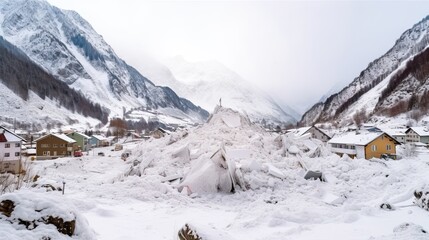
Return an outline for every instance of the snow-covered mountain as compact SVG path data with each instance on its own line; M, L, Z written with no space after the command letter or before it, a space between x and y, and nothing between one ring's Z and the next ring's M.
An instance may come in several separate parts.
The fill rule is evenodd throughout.
M165 67L161 65L153 69L148 74L157 84L169 86L182 96L210 111L214 109L221 99L222 106L234 109L246 113L252 121L262 121L264 118L266 122L277 123L296 123L296 118L300 115L290 108L282 108L269 96L256 88L236 73L217 61L192 62L186 61L183 57L179 56L165 61Z
M59 9L42 0L0 0L0 35L23 51L29 58L55 77L66 83L71 87L81 92L91 101L102 105L110 110L112 115L122 115L123 107L127 109L141 107L148 107L152 109L156 109L160 112L179 113L180 117L185 117L199 122L209 116L206 111L185 99L178 97L176 93L167 87L158 87L117 56L113 50L93 28L78 13Z
M395 112L402 113L411 110L416 110L415 106L408 106L412 96L418 99L424 99L424 95L429 87L427 79L429 76L424 64L428 54L426 50L429 43L429 16L428 16L403 33L390 50L382 56L369 64L354 81L337 93L330 96L323 102L316 104L303 115L300 123L304 125L308 125L318 122L326 122L332 120L337 120L348 121L357 111L363 111L368 115L383 115L394 116ZM397 104L403 104L402 109L394 109L401 107Z

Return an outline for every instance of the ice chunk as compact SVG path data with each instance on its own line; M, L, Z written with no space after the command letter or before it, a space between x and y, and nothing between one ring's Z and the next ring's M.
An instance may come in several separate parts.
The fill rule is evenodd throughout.
M241 119L239 115L223 115L222 118L223 122L229 127L233 128L240 127L241 125Z

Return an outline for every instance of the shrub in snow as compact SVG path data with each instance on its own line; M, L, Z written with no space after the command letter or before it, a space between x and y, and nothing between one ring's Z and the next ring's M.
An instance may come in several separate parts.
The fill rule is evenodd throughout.
M387 203L382 203L380 206L381 209L388 210L394 210L394 208L391 204Z
M76 237L82 239L95 239L93 232L89 228L85 219L73 209L72 209L62 195L56 197L42 193L37 193L27 191L5 194L0 197L0 236L5 236L9 239L23 239L25 235L25 239L70 239L67 237Z
M184 226L179 230L178 235L179 240L202 240L202 239L197 233L194 229L192 229L188 224L184 224L186 225Z
M178 239L181 240L220 240L218 239L227 240L233 240L233 238L226 233L212 227L198 225L197 228L195 225L187 223L178 231Z
M426 189L418 190L417 189L414 193L415 199L415 203L420 207L424 209L429 211L429 190L427 187Z

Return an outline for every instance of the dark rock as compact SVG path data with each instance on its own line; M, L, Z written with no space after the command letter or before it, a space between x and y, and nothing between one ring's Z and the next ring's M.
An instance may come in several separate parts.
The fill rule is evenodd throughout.
M420 199L422 197L423 193L424 192L418 191L414 191L414 197L415 195L416 199Z
M32 180L34 182L35 182L41 177L39 175L35 175Z
M23 225L29 230L35 229L38 225L38 223L51 224L55 226L60 233L70 236L74 234L76 224L76 220L74 219L70 221L65 221L61 217L47 216L42 217L42 218L34 220L27 220L20 218L7 220L12 224L16 221L19 225ZM4 200L0 202L0 213L7 217L11 217L13 210L14 212L15 205L13 201L9 200ZM39 210L35 210L35 212L42 212L43 209ZM45 239L50 239L49 237Z
M178 234L179 240L203 240L197 233L194 228L193 230L188 224L184 224L186 225L184 226L179 230Z
M6 217L10 217L12 212L13 212L15 206L13 201L9 200L4 200L0 202L0 213L6 216Z
M304 179L308 180L312 179L313 180L317 180L317 179L321 181L326 182L325 178L323 177L323 173L318 171L312 171L310 170L305 174Z
M44 223L49 224L55 225L58 231L58 232L71 236L72 236L75 230L76 221L74 220L68 221L64 221L62 218L49 216L50 217L43 217L42 219Z

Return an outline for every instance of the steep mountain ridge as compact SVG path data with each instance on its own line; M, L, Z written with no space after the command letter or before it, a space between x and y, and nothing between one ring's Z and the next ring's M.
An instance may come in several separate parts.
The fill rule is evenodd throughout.
M58 123L62 124L80 121L84 124L88 123L93 126L99 121L106 124L108 120L109 110L100 106L98 103L94 103L85 98L83 94L72 89L65 83L55 78L29 59L23 52L8 42L0 36L0 108L4 114L0 118L1 122L13 120L14 123L30 126L40 126L49 123L54 125Z
M73 11L62 10L52 6L44 0L0 0L0 35L26 53L30 59L39 65L51 74L75 89L82 92L90 101L98 103L110 109L112 115L121 115L123 108L147 107L162 112L165 108L179 110L190 119L197 122L207 118L208 112L186 100L177 96L171 89L158 87L118 57L113 50L93 28L80 15Z
M338 119L342 119L363 109L368 114L376 113L380 94L387 86L392 77L403 68L407 66L407 62L411 61L414 57L423 51L427 46L429 42L429 36L428 32L429 22L429 16L428 16L403 33L390 50L384 55L370 63L365 70L347 86L337 93L330 96L322 103L317 103L303 115L300 124L305 125L310 125L319 122L325 122ZM360 104L356 104L359 99L363 99ZM367 101L364 99L371 99Z

